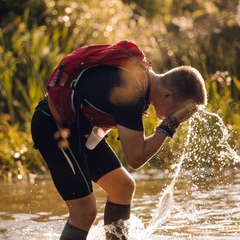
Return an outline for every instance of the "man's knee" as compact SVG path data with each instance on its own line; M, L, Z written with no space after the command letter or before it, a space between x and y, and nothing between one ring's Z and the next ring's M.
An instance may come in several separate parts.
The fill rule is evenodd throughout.
M96 204L95 206L90 208L91 209L88 209L87 213L85 215L85 219L88 220L88 221L93 223L97 215L97 209Z
M70 210L70 214L69 218L72 219L69 221L77 222L75 221L79 222L80 219L84 221L87 225L87 223L92 224L94 221L97 215L97 209L96 205L91 205L90 207L86 205L84 207L84 205L80 207L82 208L76 209L78 208L73 208Z
M136 187L136 184L134 180L131 176L124 178L120 180L119 179L118 185L109 192L109 196L111 201L115 202L116 200L118 203L117 199L119 199L120 200L119 204L120 203L126 204L123 202L121 202L120 198L121 199L125 200L123 201L131 202L132 199L134 195ZM114 197L113 199L111 198Z
M70 200L66 201L69 211L69 218L68 222L74 226L75 226L81 229L88 231L95 219L97 214L97 208L94 195L92 194L88 196L80 199Z
M132 195L134 194L136 189L136 185L135 180L131 177L128 178L122 182L122 185L120 186L120 190L124 192L125 194L128 193L130 194L128 195Z
M110 172L102 177L97 183L101 188L105 190L105 191L108 195L108 199L113 202L121 204L128 204L130 203L135 192L136 186L135 182L132 176L123 168L118 168L111 172Z

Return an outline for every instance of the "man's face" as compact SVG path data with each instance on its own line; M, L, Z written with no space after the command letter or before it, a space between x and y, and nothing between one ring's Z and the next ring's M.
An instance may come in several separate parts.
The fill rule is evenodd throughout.
M197 103L193 100L192 99L179 102L174 101L172 97L170 97L160 102L159 103L156 107L155 105L155 110L158 118L161 120L167 117L172 115L176 112L180 110L190 103L193 103L198 109L198 107Z

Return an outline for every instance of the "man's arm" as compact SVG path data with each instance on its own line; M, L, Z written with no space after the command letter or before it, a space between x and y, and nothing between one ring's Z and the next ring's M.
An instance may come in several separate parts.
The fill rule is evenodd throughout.
M120 139L125 156L127 164L134 169L138 169L151 159L160 149L167 137L165 134L157 132L156 131L151 135L147 137L145 136L144 132L132 130L119 125L117 126ZM188 120L198 109L197 105L192 103L187 103L184 107L173 114L173 116L177 119L179 123L181 123Z
M164 142L167 136L163 134L155 132L151 136L147 137L145 137L144 132L137 131L126 128L122 126L119 125L117 126L119 135L126 161L129 166L134 169L138 169L151 159L160 149Z

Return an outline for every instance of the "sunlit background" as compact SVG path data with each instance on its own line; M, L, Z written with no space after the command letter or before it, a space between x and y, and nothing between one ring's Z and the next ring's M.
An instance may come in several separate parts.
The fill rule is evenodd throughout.
M79 47L88 44L111 44L126 39L136 42L148 58L153 62L155 71L161 73L180 65L190 65L198 69L205 78L209 101L207 111L218 115L223 122L223 128L216 116L204 114L195 120L195 134L191 135L192 140L186 148L191 152L182 164L183 178L180 174L178 181L185 184L185 188L175 191L178 203L165 226L166 234L162 238L175 233L167 227L173 225L173 229L179 229L176 234L186 233L189 238L196 233L202 237L203 227L211 239L230 239L238 234L239 218L239 164L228 154L224 154L225 148L218 144L222 138L236 154L240 153L239 135L240 131L240 2L236 0L137 0L133 1L129 0L61 0L57 1L43 0L27 0L23 1L7 0L0 0L0 144L0 177L4 180L1 184L1 205L0 218L8 225L17 219L14 214L30 214L28 221L32 219L32 215L45 210L45 193L20 195L21 199L14 197L23 189L32 189L36 181L45 182L48 171L41 156L34 150L30 132L30 122L35 106L45 93L45 83L55 67L66 54ZM161 152L136 174L138 180L144 175L147 179L154 179L153 192L149 193L148 188L140 186L136 198L141 204L135 206L134 213L144 212L143 223L148 222L151 217L147 214L154 210L158 199L158 195L169 182L174 171L177 160L182 152L188 131L188 124L184 124L179 129L174 138L166 142ZM158 122L152 109L149 109L150 116L144 118L147 135L152 133ZM124 157L119 144L116 131L111 131L108 140L125 165ZM28 210L29 199L34 198L39 206L34 209ZM184 205L189 204L186 195L190 196L194 208L186 210ZM59 214L55 212L49 214L61 219L66 217L65 210ZM8 227L0 222L0 236ZM233 196L233 200L221 200L226 198L224 191ZM211 211L212 204L224 209L222 214L215 208ZM62 224L52 228L61 232ZM224 233L224 226L236 227L235 231L226 228ZM20 227L18 238L23 233L23 239L27 239ZM193 174L189 181L184 172ZM8 239L14 239L10 231L3 236L11 235ZM209 223L214 233L207 231ZM47 218L38 221L48 222L52 220ZM148 186L152 182L140 180ZM197 195L204 200L196 200ZM215 238L215 232L221 232ZM191 223L192 228L185 227ZM184 217L190 210L191 214ZM45 191L44 185L40 191ZM101 210L102 206L101 200L99 206ZM99 199L104 199L100 194ZM197 201L200 205L194 205Z

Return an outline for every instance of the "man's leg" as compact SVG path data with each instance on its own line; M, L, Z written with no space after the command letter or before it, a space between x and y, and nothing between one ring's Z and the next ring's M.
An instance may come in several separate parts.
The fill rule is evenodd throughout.
M46 100L42 100L39 105L33 116L31 124L31 130L32 136L35 146L40 152L48 166L55 186L61 196L65 201L69 210L69 218L61 236L61 240L72 239L85 240L87 234L95 219L97 212L95 198L93 193L91 177L89 172L88 163L86 157L80 149L80 146L84 151L84 147L80 145L79 138L79 130L76 124L72 124L71 126L65 126L68 130L70 134L67 136L68 144L67 146L63 146L59 145L63 139L62 134L64 129L60 129L52 117ZM83 136L82 141L86 140Z
M91 194L87 196L82 198L71 200L69 200L65 201L68 207L69 211L69 217L61 235L60 240L66 240L70 239L75 240L85 240L87 236L88 232L94 221L97 213L95 198L93 194Z
M133 196L135 192L135 181L127 171L122 167L110 172L106 174L97 181L98 185L107 192L108 196L108 200L106 204L104 215L104 224L107 225L114 223L116 226L116 234L110 233L106 234L108 240L126 239L123 232L126 232L126 229L121 229L125 227L120 225L125 225L117 221L122 220L126 220L130 218L130 206Z

